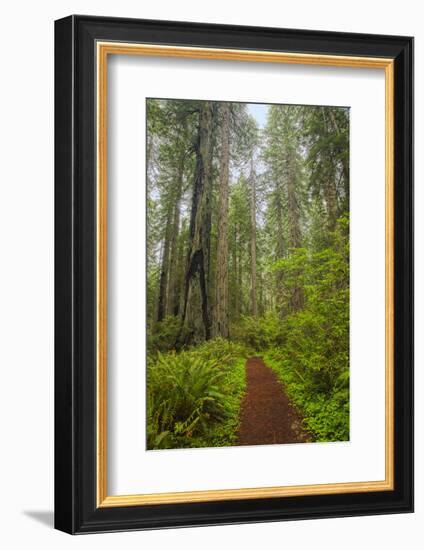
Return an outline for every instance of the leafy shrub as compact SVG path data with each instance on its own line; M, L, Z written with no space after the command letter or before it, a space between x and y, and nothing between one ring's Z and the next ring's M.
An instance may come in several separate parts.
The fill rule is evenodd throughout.
M148 330L148 348L150 352L161 351L168 351L174 348L178 337L181 325L180 319L176 316L166 316L163 321L155 323L155 331Z
M222 365L232 361L236 357L250 355L251 350L248 347L241 343L228 340L219 337L212 340L205 341L191 350L206 359L215 359L217 363Z
M233 328L233 336L236 341L240 342L256 351L265 350L272 346L281 344L283 335L282 330L282 325L281 321L275 312L268 312L265 316L256 318L249 316L242 316L240 324Z
M349 385L348 372L341 375L332 389L327 392L318 391L313 378L303 375L299 368L294 368L290 360L283 359L279 350L269 353L266 357L266 363L274 370L281 380L289 397L295 406L302 412L304 419L304 428L312 435L314 440L323 442L336 441L349 441Z
M160 352L148 363L147 402L147 449L193 447L227 445L234 441L238 423L239 409L242 397L245 390L244 361L239 354L244 350L239 345L220 339L203 343L195 349L183 351L179 353L171 352L164 354Z
M149 339L148 396L148 448L191 447L229 445L235 440L240 404L245 387L244 358L252 354L265 353L267 362L277 373L283 382L290 398L303 414L306 428L317 441L347 440L349 436L349 262L348 217L338 219L336 230L328 235L324 247L314 250L303 248L291 249L287 257L275 261L271 269L282 276L283 285L281 309L257 318L245 316L231 328L232 342L222 339L211 340L177 353L173 351L180 327L178 318L168 317L155 326L155 336ZM291 298L297 288L301 288L302 303L300 308L294 309Z
M337 229L332 235L332 247L321 250L307 256L304 249L295 250L290 257L279 261L277 267L283 270L285 284L289 287L299 283L298 273L302 262L303 267L301 276L305 300L304 308L285 317L281 324L281 346L276 342L273 347L269 347L267 359L270 365L278 374L285 385L289 396L304 414L306 427L318 441L349 440L349 250L347 234L347 218L341 218Z

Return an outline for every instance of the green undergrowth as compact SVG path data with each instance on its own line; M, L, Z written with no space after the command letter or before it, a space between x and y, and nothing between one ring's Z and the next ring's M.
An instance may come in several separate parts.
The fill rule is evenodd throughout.
M302 375L300 371L295 369L290 361L284 358L283 354L277 350L273 350L264 355L264 359L266 363L277 375L284 385L288 397L303 416L303 427L312 437L313 441L322 442L349 441L349 403L348 374L341 378L329 392L316 391L309 379Z
M246 390L245 364L248 351L245 346L220 339L215 339L184 351L152 354L148 362L147 401L147 449L189 448L230 446L235 443L238 426L241 402Z
M260 355L264 355L267 365L274 369L282 381L291 400L303 415L305 428L315 441L349 441L349 244L348 233L349 221L347 215L338 219L335 230L327 235L328 241L314 251L303 248L292 250L289 255L276 261L270 268L284 281L284 292L287 297L284 308L256 318L243 316L237 330L232 332L239 341L255 348Z

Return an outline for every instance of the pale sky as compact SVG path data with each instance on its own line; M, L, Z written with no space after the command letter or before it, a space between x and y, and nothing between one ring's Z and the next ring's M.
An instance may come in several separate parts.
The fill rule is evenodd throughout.
M264 104L249 103L247 105L249 113L254 117L258 125L261 129L265 127L267 117L268 105Z

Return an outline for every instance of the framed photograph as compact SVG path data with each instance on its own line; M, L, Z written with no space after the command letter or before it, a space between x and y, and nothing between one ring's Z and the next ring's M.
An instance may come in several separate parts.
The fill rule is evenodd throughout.
M111 531L406 512L413 510L413 38L404 37L77 16L70 16L55 23L55 526L71 534Z

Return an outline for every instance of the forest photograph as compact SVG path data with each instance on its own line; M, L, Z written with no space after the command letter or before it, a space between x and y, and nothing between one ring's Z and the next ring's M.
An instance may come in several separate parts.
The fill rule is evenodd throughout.
M349 107L249 103L178 99L146 99L147 256L146 299L147 312L146 443L147 450L349 441Z

